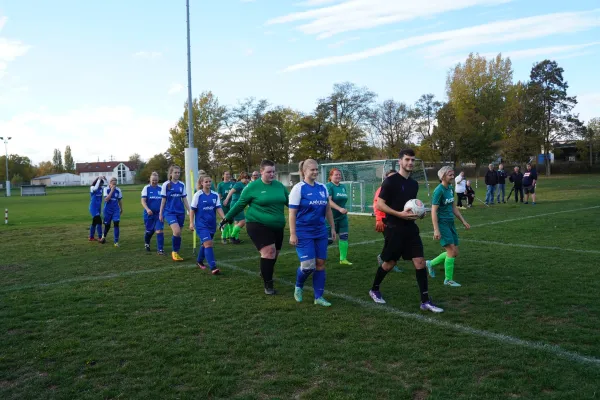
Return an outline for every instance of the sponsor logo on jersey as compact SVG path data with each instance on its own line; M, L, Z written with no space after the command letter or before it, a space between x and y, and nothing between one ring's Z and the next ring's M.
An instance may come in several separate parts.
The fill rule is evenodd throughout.
M325 200L314 200L309 202L309 205L313 205L320 206L327 205L328 202Z
M326 196L325 192L324 191L320 191L319 193L322 198L325 198Z
M445 205L453 203L454 199L455 198L446 198L444 202Z

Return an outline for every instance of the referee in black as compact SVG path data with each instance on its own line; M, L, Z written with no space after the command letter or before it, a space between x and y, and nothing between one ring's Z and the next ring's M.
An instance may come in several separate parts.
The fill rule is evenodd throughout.
M386 213L384 234L385 238L384 247L381 253L382 264L378 269L371 289L368 293L376 303L386 303L380 292L380 285L389 271L394 267L399 259L411 260L416 270L416 279L418 284L421 300L421 310L440 313L444 310L433 304L428 293L428 280L424 256L423 245L420 236L419 229L415 222L418 217L410 211L405 211L404 206L408 200L417 199L418 189L418 182L410 177L415 161L415 152L411 149L402 149L399 154L399 173L390 176L383 182L377 203L377 208L381 211Z

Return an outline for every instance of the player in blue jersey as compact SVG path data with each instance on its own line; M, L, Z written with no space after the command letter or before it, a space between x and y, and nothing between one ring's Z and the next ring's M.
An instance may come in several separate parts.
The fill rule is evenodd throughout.
M334 241L336 237L335 226L331 209L328 201L329 197L326 186L316 181L318 174L318 163L314 160L308 159L300 163L299 170L302 181L295 185L290 193L289 200L290 244L295 246L300 262L300 266L297 270L297 277L294 295L296 301L301 302L303 298L303 287L306 280L313 272L314 304L328 307L332 304L323 298L326 278L325 267L325 262L327 258L328 230L325 221L329 223L331 237Z
M141 203L144 209L143 214L145 229L145 236L144 240L145 244L145 250L150 253L150 240L155 232L157 236L157 250L159 255L164 255L164 235L163 231L164 227L164 223L159 218L162 199L161 193L162 189L158 184L159 176L157 172L152 172L150 179L150 183L144 187L141 193Z
M198 186L200 189L194 194L191 205L190 218L190 230L194 231L200 240L201 244L197 259L197 266L205 270L204 259L206 258L212 274L216 275L221 272L216 266L216 262L213 247L213 238L216 231L216 213L224 220L225 215L222 209L219 194L211 189L212 185L212 179L208 176L200 176L198 180Z
M95 241L95 233L97 232L98 236L98 240L100 240L102 236L102 226L101 211L103 195L103 185L106 178L103 176L98 176L92 183L90 187L90 198L89 211L92 217L92 224L90 225L89 236L89 241Z
M100 241L100 243L104 244L112 222L114 226L114 246L119 248L119 241L120 229L119 227L120 217L123 212L122 199L122 191L117 186L117 179L113 177L110 179L109 186L104 188L104 193L103 191L105 205L104 206L104 232Z
M179 166L173 165L169 168L168 181L163 183L161 193L162 198L159 218L161 222L166 222L171 228L173 233L172 240L172 259L175 261L183 261L183 258L178 254L181 247L181 228L184 226L186 211L189 213L190 208L187 198L185 184L179 181L181 171Z

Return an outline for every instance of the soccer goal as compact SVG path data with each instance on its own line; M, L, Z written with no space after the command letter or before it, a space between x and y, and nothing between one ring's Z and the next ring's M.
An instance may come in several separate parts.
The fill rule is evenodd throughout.
M380 186L385 177L386 172L392 169L399 170L398 159L390 159L388 160L378 160L351 162L330 163L321 165L321 179L325 181L329 175L331 169L336 168L340 170L342 175L342 180L341 184L345 185L348 196L348 200L346 208L350 214L357 215L365 215L369 216L373 215L373 200L375 193ZM424 162L420 159L416 159L411 177L419 182L420 185L426 187L428 198L430 195L430 189L425 170Z

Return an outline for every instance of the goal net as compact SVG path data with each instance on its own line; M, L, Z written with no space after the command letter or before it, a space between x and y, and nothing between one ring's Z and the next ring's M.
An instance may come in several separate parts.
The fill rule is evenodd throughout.
M346 204L346 208L350 214L359 215L373 215L373 201L375 193L385 178L385 174L392 169L399 171L398 159L391 159L389 160L377 160L353 162L345 162L321 164L321 178L323 182L327 180L331 169L336 168L340 170L342 175L342 183L346 188L348 195L348 201ZM430 197L430 190L423 161L419 159L416 159L411 177L419 182L420 188L426 188L427 196Z

